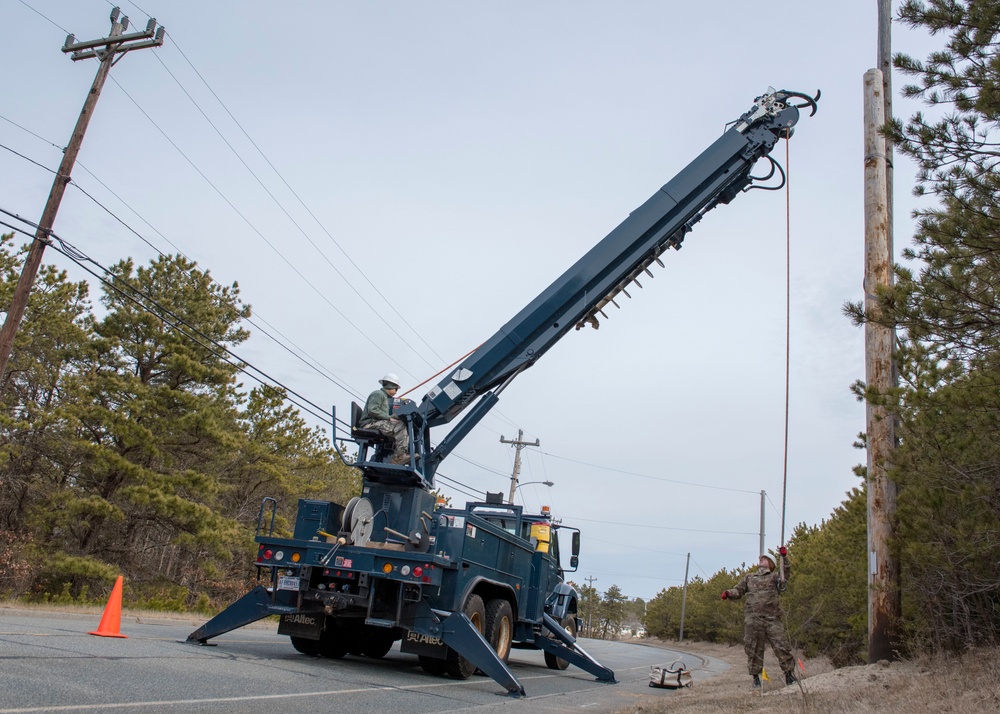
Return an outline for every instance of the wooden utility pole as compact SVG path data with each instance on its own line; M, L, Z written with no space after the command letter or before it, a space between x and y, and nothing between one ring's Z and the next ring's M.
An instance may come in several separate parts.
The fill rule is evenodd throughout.
M521 449L525 446L539 446L541 442L537 439L533 442L525 442L522 440L523 436L523 430L519 429L517 440L508 440L502 435L500 441L502 443L506 443L515 445L516 451L514 464L508 501L509 504L513 504L520 468L520 455Z
M894 414L868 400L866 411L867 456L868 612L869 662L896 658L895 636L901 610L899 586L899 566L891 550L896 503L896 486L888 477L895 446ZM885 123L884 83L881 69L871 69L864 75L865 193L865 312L871 317L878 314L876 290L892 285L892 250L889 235L885 141L880 131ZM866 378L868 388L878 394L887 394L895 384L893 360L894 331L869 319L865 322Z
M682 605L680 618L680 622L678 642L683 642L684 627L686 603L686 599L690 559L690 553L688 553L686 563L683 589L682 596Z
M585 580L587 580L588 585L593 592L591 599L591 603L588 611L587 636L593 638L592 625L592 612L597 603L593 602L596 600L596 591L591 584L598 579L592 576L588 576Z
M156 29L156 19L150 19L144 32L123 34L128 27L128 18L120 16L119 8L115 7L111 14L111 32L107 38L77 43L73 34L67 37L61 52L72 53L71 59L75 61L96 57L100 60L98 70L58 169L32 243L0 332L0 384L5 373L13 346L15 335L25 311L30 293L42 260L45 247L51 243L51 230L84 137L98 99L116 57L133 50L162 45L165 28Z

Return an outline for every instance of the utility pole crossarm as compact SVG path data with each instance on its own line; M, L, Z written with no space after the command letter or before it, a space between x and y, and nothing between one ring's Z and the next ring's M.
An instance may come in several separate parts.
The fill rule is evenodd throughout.
M74 53L71 57L72 61L77 61L94 57L98 57L108 50L113 50L115 54L148 47L160 46L164 43L165 28L161 26L158 31L156 18L150 18L144 31L127 34L113 35L100 39L80 42L76 42L74 34L68 35L62 49L63 53ZM125 17L122 22L123 30L127 28L129 18ZM85 53L81 50L92 50ZM106 48L100 51L96 48ZM130 42L134 44L125 44Z

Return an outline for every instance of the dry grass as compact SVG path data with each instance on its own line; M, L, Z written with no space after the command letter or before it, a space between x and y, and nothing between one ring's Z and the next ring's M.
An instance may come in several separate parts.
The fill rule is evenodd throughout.
M786 687L776 662L768 654L764 668L774 679L764 683L763 691L752 689L742 648L698 643L680 645L665 643L668 647L716 657L732 664L732 669L722 674L698 680L691 688L676 691L655 689L627 708L617 710L617 714L643 714L711 712L807 712L849 714L866 712L920 714L944 712L967 714L1000 711L1000 653L996 650L976 650L959 657L920 657L910 660L836 669L823 659L802 660L806 672L799 686Z

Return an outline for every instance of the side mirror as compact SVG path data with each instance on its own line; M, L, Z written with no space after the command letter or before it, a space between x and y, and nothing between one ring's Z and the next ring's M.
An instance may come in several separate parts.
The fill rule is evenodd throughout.
M577 560L576 556L578 556L580 551L580 531L574 531L572 535L572 547L571 551L574 560ZM577 563L573 563L574 568Z
M572 555L570 561L570 567L574 569L578 567L579 559L577 555Z

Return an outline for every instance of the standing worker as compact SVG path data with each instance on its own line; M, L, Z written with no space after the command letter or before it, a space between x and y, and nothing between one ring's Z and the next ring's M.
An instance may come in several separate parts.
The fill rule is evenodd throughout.
M753 687L760 687L765 643L769 642L785 675L785 684L790 685L796 682L794 671L795 661L791 653L790 643L781 620L779 593L789 576L790 568L786 546L780 546L777 552L781 555L783 576L778 575L774 557L767 553L760 555L758 570L747 573L734 588L722 592L721 596L723 600L740 598L746 595L744 644L748 660L748 670L753 679Z
M394 397L399 388L399 379L395 374L389 373L379 380L382 387L369 395L359 421L359 428L377 430L394 443L394 452L389 463L398 465L405 464L409 461L409 441L406 425L399 419L391 416L391 405Z

